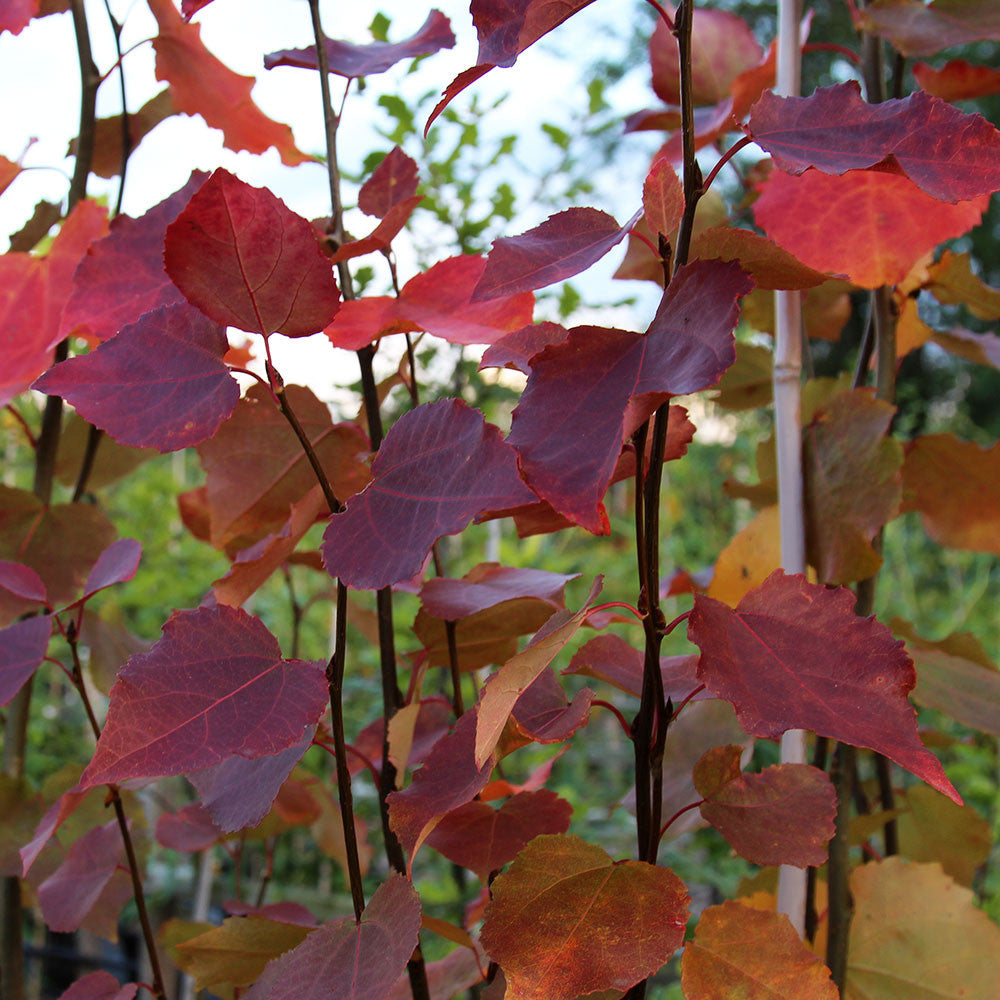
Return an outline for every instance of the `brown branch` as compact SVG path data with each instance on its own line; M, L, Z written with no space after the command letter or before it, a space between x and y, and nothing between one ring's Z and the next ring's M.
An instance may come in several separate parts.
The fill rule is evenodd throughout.
M388 725L390 717L404 703L398 685L394 641L391 588L385 587L376 594L384 720L382 765L379 784L380 815L387 858L396 871L405 873L406 867L402 849L388 822L387 795L395 789L396 770L388 755ZM337 147L337 133L341 117L333 109L330 93L326 38L322 25L318 0L309 0L322 94L328 178L331 202L331 216L328 232L331 241L337 248L344 242L343 209ZM372 363L374 348L369 345L357 352L361 374L363 395L372 450L377 451L383 439L382 425ZM420 941L406 967L414 1000L429 1000L430 995ZM343 260L337 264L342 297L351 301L355 295L348 262ZM346 768L341 768L342 757L338 757L338 773Z

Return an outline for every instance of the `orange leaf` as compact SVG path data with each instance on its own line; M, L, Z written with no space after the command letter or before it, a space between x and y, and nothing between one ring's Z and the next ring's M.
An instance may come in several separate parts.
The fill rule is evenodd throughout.
M176 109L184 114L200 114L208 125L223 130L225 146L233 150L259 154L271 147L276 148L284 164L294 166L312 159L296 148L290 127L266 117L249 96L256 79L234 73L206 49L200 38L200 26L185 22L171 0L149 0L149 6L159 26L159 32L153 43L156 54L156 78L169 84L171 98Z
M918 437L908 448L903 468L905 510L919 510L927 533L941 545L1000 554L1000 443L986 450L972 442L962 441L949 433Z
M572 835L543 835L534 839L518 856L508 873L494 880L492 901L487 910L481 940L488 954L503 968L507 981L506 1000L573 1000L580 995L613 988L623 991L660 969L683 941L689 898L683 884L671 870L635 861L613 861L605 851Z
M810 169L797 177L775 169L762 187L762 193L754 205L755 218L770 238L812 268L848 278L867 289L900 282L919 258L945 240L960 236L978 224L987 203L985 196L948 205L929 196L906 177L874 170L853 170L837 177Z
M693 939L686 945L681 965L683 990L687 1000L720 1000L738 997L742 1000L837 1000L838 992L830 977L830 972L800 939L785 916L744 906L732 900L703 911Z

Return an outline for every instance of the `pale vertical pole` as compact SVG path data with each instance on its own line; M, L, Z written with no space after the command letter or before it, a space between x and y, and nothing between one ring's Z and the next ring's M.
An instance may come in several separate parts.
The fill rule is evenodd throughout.
M801 459L800 384L802 344L801 297L800 291L775 291L775 339L773 380L782 566L786 573L805 573L805 533L803 503L803 480ZM775 93L782 96L799 96L801 57L799 41L800 0L778 0L779 26ZM787 915L800 936L804 935L807 876L806 869L783 865L778 874L777 911ZM781 741L780 758L782 763L806 763L806 733L800 729L785 732Z

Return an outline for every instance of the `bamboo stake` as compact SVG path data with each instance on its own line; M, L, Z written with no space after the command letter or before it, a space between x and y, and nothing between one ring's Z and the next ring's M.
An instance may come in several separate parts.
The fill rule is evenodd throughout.
M775 291L775 343L773 383L779 500L782 568L788 573L805 573L805 531L803 505L803 479L801 458L800 385L802 357L801 295L799 291ZM799 38L800 0L779 0L779 16L776 93L782 96L797 96L800 89L800 53ZM783 865L779 870L777 910L789 917L799 936L804 936L807 887L807 869ZM781 739L780 759L782 763L806 763L806 733L802 730L790 730Z

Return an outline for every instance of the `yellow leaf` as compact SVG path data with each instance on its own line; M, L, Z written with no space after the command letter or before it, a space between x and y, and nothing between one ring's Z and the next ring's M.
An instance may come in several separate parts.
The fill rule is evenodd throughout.
M850 932L847 982L843 1000L996 1000L1000 973L1000 928L975 906L972 892L950 879L938 864L917 864L893 856L881 862L865 864L854 870L851 881L855 910Z

